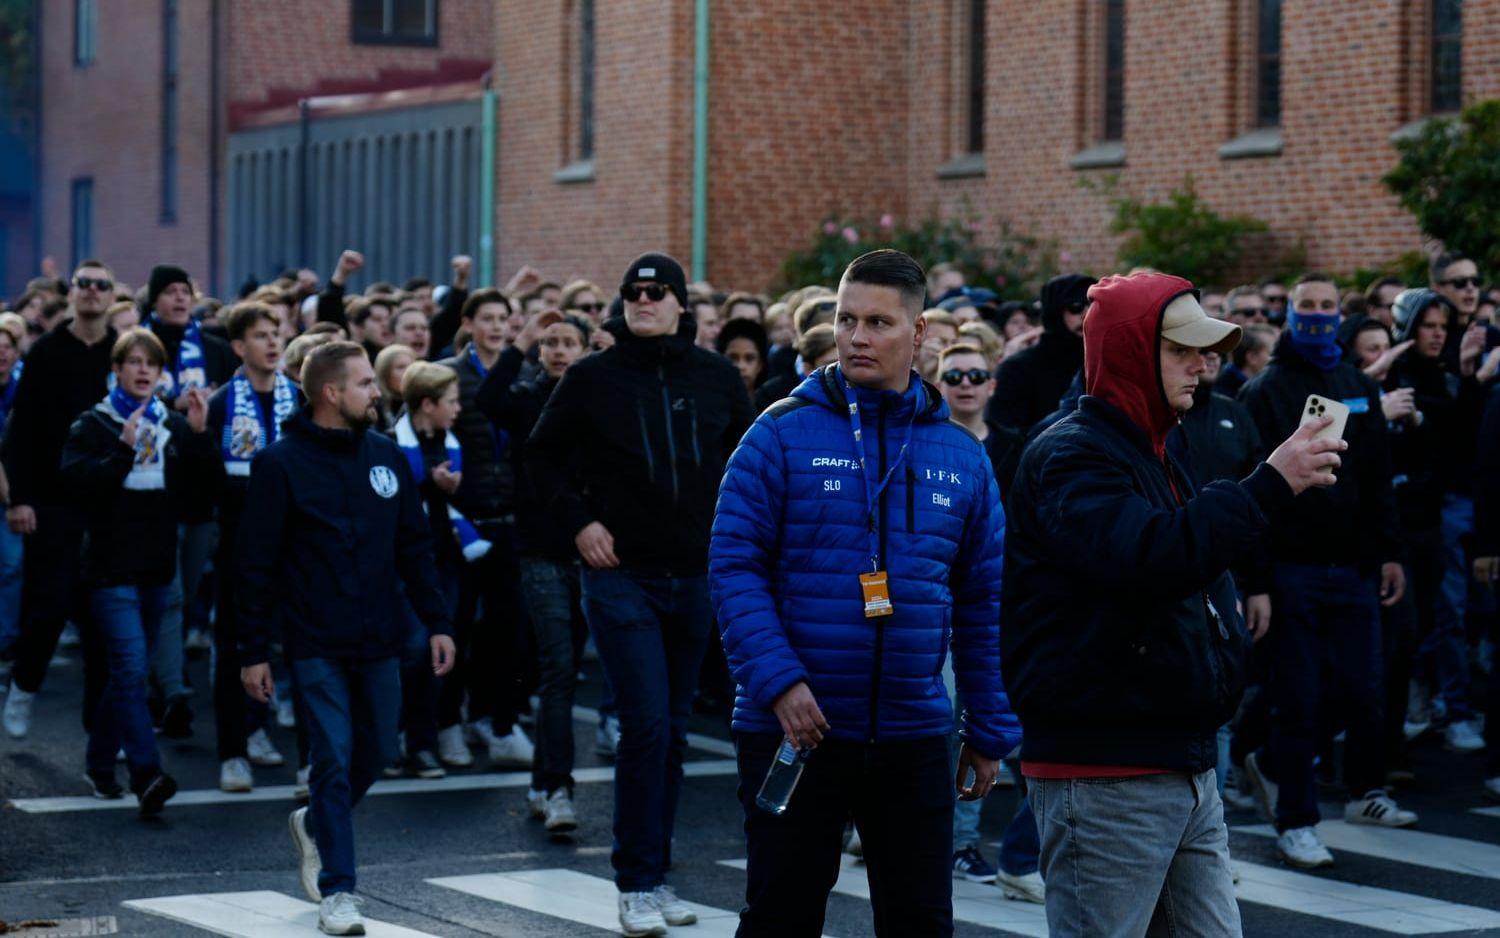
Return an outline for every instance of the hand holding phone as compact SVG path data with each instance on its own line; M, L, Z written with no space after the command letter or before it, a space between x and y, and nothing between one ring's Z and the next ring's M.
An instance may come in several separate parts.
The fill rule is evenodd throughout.
M1314 394L1308 397L1299 422L1299 429L1327 417L1332 418L1332 423L1313 434L1313 440L1342 440L1351 411L1349 405Z

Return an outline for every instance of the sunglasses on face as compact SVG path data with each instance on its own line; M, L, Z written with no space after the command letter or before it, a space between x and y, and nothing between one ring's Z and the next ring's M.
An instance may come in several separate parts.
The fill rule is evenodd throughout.
M653 303L662 300L670 291L667 286L657 283L623 285L620 291L623 299L629 302L638 302L643 294Z
M1470 277L1460 277L1443 280L1442 283L1447 286L1460 289L1480 286L1481 280L1476 276Z
M83 277L80 276L73 279L73 285L81 290L94 289L101 292L107 292L112 290L114 286L113 281L108 279Z
M953 387L958 387L966 377L972 386L982 385L990 379L991 375L987 370L975 368L976 369L963 370L954 368L941 373L941 380L946 384Z
M1063 311L1067 313L1078 314L1084 313L1088 307L1088 302L1076 302L1067 304L1062 307Z
M594 314L601 312L606 308L604 303L575 303L571 308L585 313Z

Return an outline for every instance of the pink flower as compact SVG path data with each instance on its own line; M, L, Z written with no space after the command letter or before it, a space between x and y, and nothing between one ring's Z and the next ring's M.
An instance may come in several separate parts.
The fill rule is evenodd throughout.
M823 231L825 235L832 235L838 232L838 227L834 221L826 221L823 227Z
M891 229L894 225L894 217L889 213L885 213L880 217L879 222L880 227L884 229Z
M1003 288L1007 283L1007 278L1002 274L996 276L995 281L996 285Z
M850 244L856 244L859 240L859 233L853 226L847 226L842 229L842 234L845 240Z
M1065 266L1072 264L1073 257L1070 251L1064 250L1059 253L1059 263Z

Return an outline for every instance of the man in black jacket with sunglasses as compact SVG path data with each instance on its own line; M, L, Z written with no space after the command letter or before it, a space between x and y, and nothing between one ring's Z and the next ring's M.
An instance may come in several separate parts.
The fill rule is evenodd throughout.
M526 446L525 467L543 511L573 539L584 562L581 579L583 606L618 706L622 732L617 754L614 865L625 931L644 934L661 923L687 924L694 916L664 885L688 722L700 665L712 627L706 576L709 532L726 461L753 417L742 380L728 360L695 346L693 318L681 315L687 304L685 275L676 260L661 254L644 254L631 264L621 283L625 315L605 322L617 344L571 366L553 391Z
M1079 274L1067 274L1052 278L1041 289L1043 334L1037 344L1003 360L996 371L996 386L987 415L990 420L1025 433L1057 409L1061 399L1083 366L1084 348L1082 333L1084 314L1088 307L1087 290L1096 282L1094 278Z

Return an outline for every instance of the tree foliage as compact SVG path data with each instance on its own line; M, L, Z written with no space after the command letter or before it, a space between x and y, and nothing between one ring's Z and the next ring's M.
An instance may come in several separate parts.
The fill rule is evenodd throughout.
M1399 162L1384 178L1385 185L1399 198L1401 205L1413 214L1423 233L1453 250L1470 255L1487 271L1500 270L1500 100L1488 100L1469 106L1456 118L1430 120L1416 135L1398 142Z
M1170 192L1164 202L1148 203L1113 194L1109 200L1115 212L1110 230L1126 236L1119 249L1118 257L1123 268L1148 267L1186 278L1198 284L1218 284L1236 270L1244 253L1246 236L1266 231L1266 224L1258 219L1242 216L1221 216L1202 201L1196 192L1191 177L1187 177L1181 187Z

